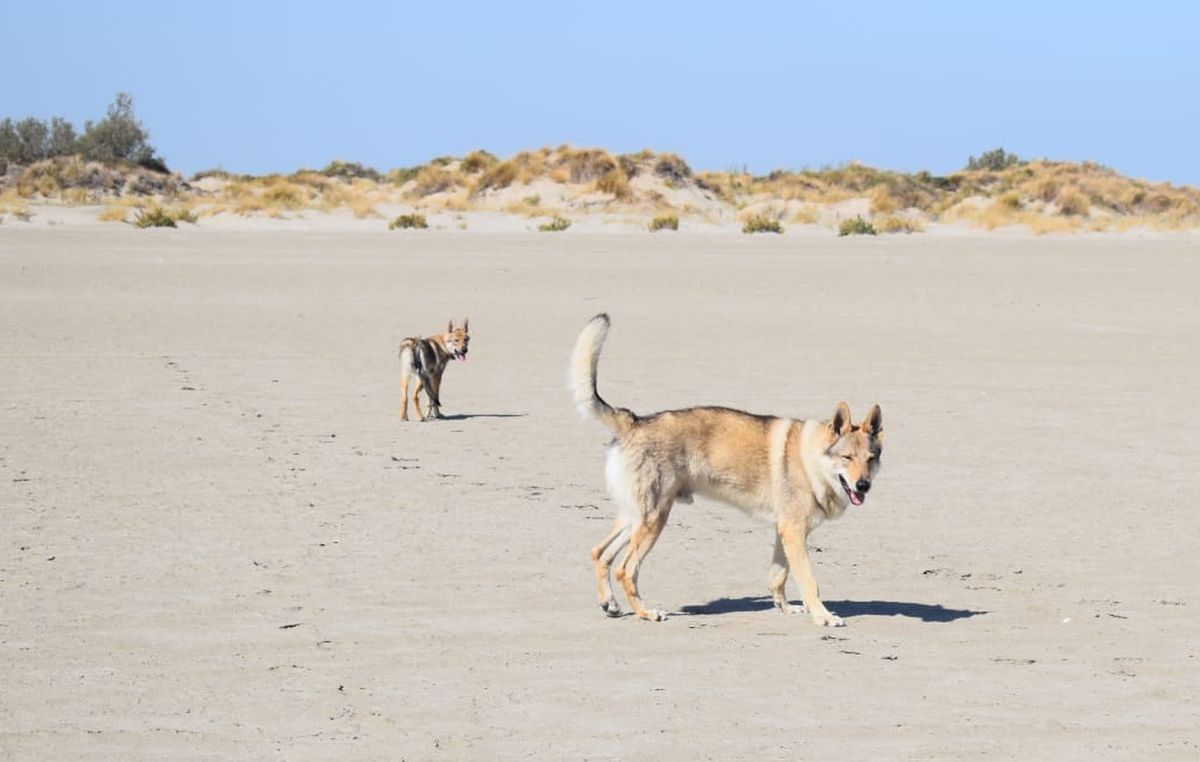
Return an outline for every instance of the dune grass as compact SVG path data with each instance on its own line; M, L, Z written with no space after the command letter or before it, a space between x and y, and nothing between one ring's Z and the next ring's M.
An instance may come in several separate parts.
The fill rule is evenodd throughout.
M903 233L907 234L924 232L926 226L920 219L898 215L883 215L872 220L872 224L878 233L889 234Z
M175 228L179 220L195 223L196 219L190 212L184 211L183 212L168 210L163 207L155 205L143 209L139 209L131 223L135 228L149 228L166 227Z
M409 214L402 214L393 219L388 226L388 230L407 229L426 229L429 227L425 215L414 213Z
M672 214L670 215L663 215L654 217L649 224L648 228L650 232L656 232L662 230L666 230L677 231L679 226L679 219L677 215Z
M561 232L567 230L572 224L570 220L556 215L548 222L538 226L539 232Z
M843 237L855 235L869 235L873 236L877 234L877 230L872 223L866 220L861 215L856 215L855 217L842 220L839 225L838 232L839 237Z
M783 228L778 218L775 216L764 213L758 213L747 216L743 223L742 230L744 234L768 233L783 234Z

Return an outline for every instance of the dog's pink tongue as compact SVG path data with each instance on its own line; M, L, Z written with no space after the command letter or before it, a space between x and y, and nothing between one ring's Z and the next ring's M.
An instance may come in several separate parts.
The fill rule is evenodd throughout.
M851 502L856 506L861 505L864 498L862 492L851 491L849 495Z

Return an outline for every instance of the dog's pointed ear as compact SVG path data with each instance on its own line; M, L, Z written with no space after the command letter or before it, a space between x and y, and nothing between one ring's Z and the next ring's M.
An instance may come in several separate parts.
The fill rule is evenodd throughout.
M462 325L462 329L465 331L469 331L469 318L464 318Z
M448 323L448 326L447 333L453 333L454 329L454 324L452 319L450 319Z
M867 434L873 437L878 437L882 432L882 423L881 410L878 404L872 406L869 412L862 422L861 427Z
M831 426L835 435L840 437L849 431L851 424L851 415L850 410L846 402L843 401L836 404L831 422Z

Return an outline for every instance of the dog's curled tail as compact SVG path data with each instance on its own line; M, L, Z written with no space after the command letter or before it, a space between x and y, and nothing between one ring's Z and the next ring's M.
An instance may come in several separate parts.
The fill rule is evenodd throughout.
M636 418L631 411L611 406L598 395L596 384L598 360L610 325L608 314L602 313L592 318L580 333L573 351L571 365L571 377L574 402L581 415L593 417L620 435L629 428Z

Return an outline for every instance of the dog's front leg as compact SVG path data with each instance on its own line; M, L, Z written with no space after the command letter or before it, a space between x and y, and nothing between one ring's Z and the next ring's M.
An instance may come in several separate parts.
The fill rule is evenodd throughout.
M789 564L783 543L781 535L777 533L775 541L773 560L768 577L768 584L773 596L774 604L782 613L800 613L805 610L801 607L792 606L787 599L785 589L789 571Z
M778 535L782 543L790 569L794 571L800 582L804 604L816 624L824 626L844 626L843 619L829 612L820 599L818 587L810 565L807 548L807 523L802 517L781 519L778 528Z

